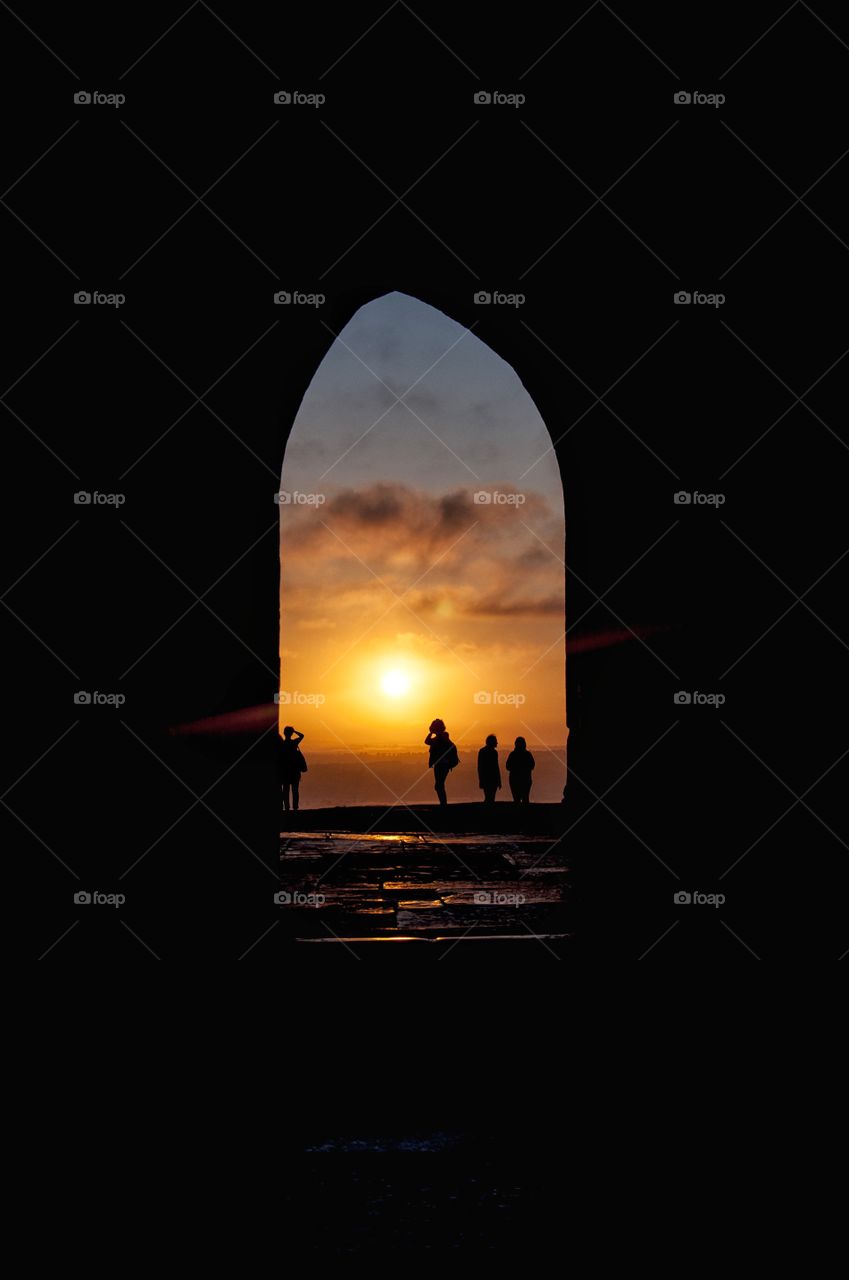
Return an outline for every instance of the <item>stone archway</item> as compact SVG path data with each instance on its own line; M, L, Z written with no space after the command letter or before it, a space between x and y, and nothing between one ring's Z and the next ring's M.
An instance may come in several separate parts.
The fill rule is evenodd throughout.
M389 800L412 781L392 753L398 749L417 750L430 717L448 711L469 763L487 732L495 732L504 746L520 733L540 755L545 800L559 800L565 775L565 615L563 487L548 429L514 369L471 331L424 301L393 291L357 308L337 334L312 378L289 433L281 481L281 722L292 721L323 751L349 756L360 788L371 772L362 801ZM434 798L413 779L407 801ZM480 798L472 770L461 798ZM378 769L361 760L384 749ZM346 782L342 789L347 802L357 802Z

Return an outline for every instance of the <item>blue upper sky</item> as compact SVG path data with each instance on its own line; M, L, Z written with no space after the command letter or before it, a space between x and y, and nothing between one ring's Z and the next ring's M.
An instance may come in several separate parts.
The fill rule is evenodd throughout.
M547 499L553 511L563 502L548 430L514 370L471 332L435 308L395 291L360 308L339 336L315 374L297 416L286 452L284 487L310 491L334 486L357 487L383 481L414 484L420 489L442 493L467 485L470 489L501 485L533 490ZM413 386L403 405L393 402Z

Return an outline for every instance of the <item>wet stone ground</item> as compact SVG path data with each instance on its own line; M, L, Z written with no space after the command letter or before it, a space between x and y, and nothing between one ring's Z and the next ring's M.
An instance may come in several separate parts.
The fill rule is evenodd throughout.
M521 1256L530 1262L549 1215L550 1179L540 1152L494 1139L442 1131L425 1134L315 1135L306 1139L298 1162L296 1186L289 1193L287 1209L297 1231L302 1251L324 1257L343 1259L361 1254L410 1261L414 1256L437 1257Z
M443 949L459 942L518 942L559 947L569 940L570 870L557 836L415 832L346 833L311 831L288 831L281 836L279 891L276 900L289 933L297 942L355 945L381 941L435 944Z

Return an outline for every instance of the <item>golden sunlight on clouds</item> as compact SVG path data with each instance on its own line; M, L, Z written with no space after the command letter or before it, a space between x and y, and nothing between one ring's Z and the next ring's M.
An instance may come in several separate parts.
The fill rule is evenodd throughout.
M280 711L303 729L307 711L313 719L309 737L314 744L417 745L434 715L446 719L455 734L493 732L514 736L531 721L545 742L560 742L565 718L563 646L564 584L561 562L518 519L492 507L475 508L471 495L448 494L452 516L445 520L445 495L433 497L396 485L392 509L373 522L375 495L364 489L354 507L349 493L329 497L322 509L281 509L281 544L291 550L282 560L284 688L292 697ZM543 500L529 493L527 516L556 549L559 523Z

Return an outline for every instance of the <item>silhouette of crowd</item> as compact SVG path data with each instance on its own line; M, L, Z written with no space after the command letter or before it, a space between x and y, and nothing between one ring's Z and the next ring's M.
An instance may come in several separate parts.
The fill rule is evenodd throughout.
M299 746L305 735L288 724L278 739L278 766L285 810L298 810L300 781L303 773L307 772L307 762ZM434 770L434 786L440 805L447 805L446 781L450 772L460 764L458 751L443 720L437 718L431 722L424 744L429 748L428 767ZM505 763L512 798L516 805L529 805L535 761L523 736L517 736ZM495 734L489 734L477 755L478 781L485 805L494 805L498 791L503 787L498 752L498 742Z
M448 804L445 783L448 775L459 763L459 755L443 720L437 718L431 724L424 744L429 747L429 766L434 770L434 789L441 805ZM529 804L535 759L527 747L525 737L515 738L514 746L505 763L513 799L516 804ZM496 735L490 733L478 753L477 760L479 788L483 793L483 802L488 805L495 804L496 793L502 786Z

